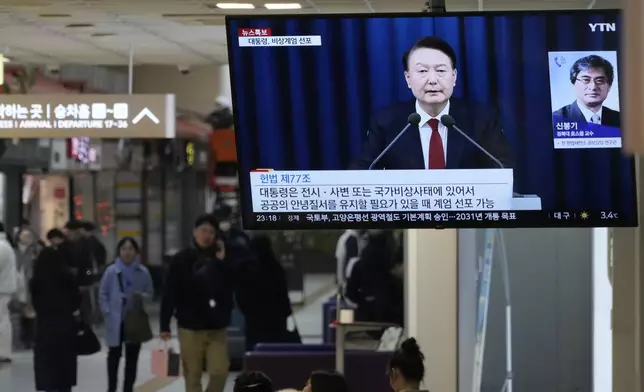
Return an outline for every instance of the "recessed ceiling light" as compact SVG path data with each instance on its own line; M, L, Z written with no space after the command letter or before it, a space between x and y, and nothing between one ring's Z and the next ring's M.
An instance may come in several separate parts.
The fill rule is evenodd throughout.
M296 9L300 9L302 8L301 4L297 3L267 3L266 5L265 3L265 8L272 10L281 10Z
M67 14L40 14L39 17L44 18L68 18L72 16L73 15Z
M252 4L250 3L218 3L217 2L216 7L222 9L253 9L256 7Z
M89 28L94 27L94 24L84 23L76 23L72 24L69 24L64 27L66 28Z

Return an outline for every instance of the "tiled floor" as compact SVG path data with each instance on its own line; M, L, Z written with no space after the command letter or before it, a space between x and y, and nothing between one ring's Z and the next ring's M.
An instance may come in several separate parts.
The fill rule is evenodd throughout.
M321 304L333 293L332 284L334 278L330 275L312 275L305 278L306 305L295 313L298 327L306 342L312 343L321 341ZM34 392L33 373L33 358L31 352L22 352L14 354L14 364L0 368L0 391L23 392ZM80 392L106 392L106 374L105 353L103 352L92 356L79 358L78 377L78 385L73 391ZM182 380L169 381L156 379L151 375L150 364L150 353L159 343L154 341L145 345L141 353L139 363L139 373L136 392L177 392L184 391ZM232 382L237 374L230 374L226 392L232 391Z

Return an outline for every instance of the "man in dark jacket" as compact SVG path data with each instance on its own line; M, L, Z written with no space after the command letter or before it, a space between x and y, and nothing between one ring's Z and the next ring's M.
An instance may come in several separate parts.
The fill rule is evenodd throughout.
M92 313L92 321L99 324L103 322L103 318L102 314L99 310L99 305L98 300L100 280L106 267L107 257L107 252L105 247L99 239L95 235L96 225L89 221L81 221L81 228L79 231L83 242L91 258L92 276L95 278L91 288L88 288L90 298Z
M82 233L84 228L83 222L76 220L70 220L65 226L66 241L59 245L58 249L62 253L75 276L77 283L81 293L81 314L84 322L90 325L94 324L96 320L94 302L92 293L95 289L98 277L96 268L94 267L93 256L90 247Z
M82 227L80 231L93 257L94 267L101 275L105 267L107 260L107 252L105 247L99 239L95 236L96 225L89 221L81 221Z
M222 392L225 386L229 365L227 335L227 328L230 324L233 305L233 275L227 260L223 241L217 239L216 232L218 223L212 215L203 215L197 219L193 233L194 245L175 254L169 269L161 306L160 323L161 339L167 340L171 339L170 322L172 317L176 316L182 358L186 392L203 392L201 382L204 360L210 378L206 392Z

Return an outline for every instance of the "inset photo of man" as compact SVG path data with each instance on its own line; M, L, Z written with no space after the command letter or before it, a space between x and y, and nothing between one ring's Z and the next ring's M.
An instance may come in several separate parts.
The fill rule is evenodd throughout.
M569 146L585 147L621 147L620 117L619 106L619 92L617 80L617 55L616 51L594 52L580 52L549 52L549 61L550 81L555 148L561 148L561 139L577 139Z

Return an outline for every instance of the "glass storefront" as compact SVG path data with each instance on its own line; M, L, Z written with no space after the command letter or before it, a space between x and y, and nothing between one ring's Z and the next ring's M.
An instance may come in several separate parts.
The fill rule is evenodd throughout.
M109 260L113 258L118 237L132 236L144 246L145 255L144 259L149 266L161 265L165 254L175 252L183 246L180 233L181 221L181 191L180 174L168 169L165 174L160 170L148 171L144 179L141 172L104 170L99 172L81 172L73 174L72 214L76 219L91 220L97 225L97 231L108 251ZM141 220L145 215L145 223Z
M108 261L114 257L114 251L116 244L116 236L114 224L114 185L115 171L102 171L100 172L83 172L75 173L71 176L73 183L73 193L72 197L73 215L75 219L82 220L88 220L94 222L97 227L96 233L100 237L108 252Z

